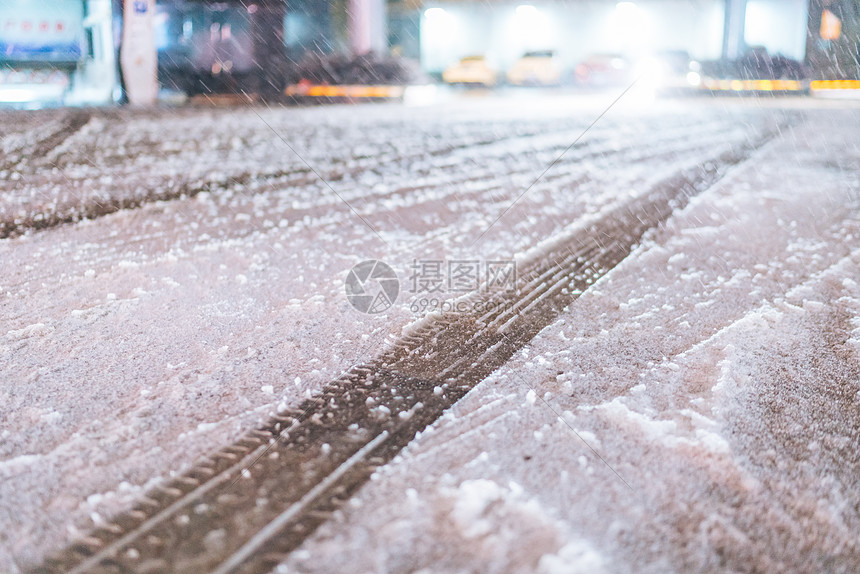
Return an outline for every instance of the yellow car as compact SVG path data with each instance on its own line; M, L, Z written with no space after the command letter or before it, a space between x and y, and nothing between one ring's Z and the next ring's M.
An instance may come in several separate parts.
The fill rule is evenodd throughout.
M444 70L442 76L443 81L448 84L479 85L487 87L491 87L495 85L497 77L497 72L487 61L485 57L476 55L462 58L458 63L451 66Z
M507 78L509 83L515 85L526 85L547 86L560 84L562 75L561 66L554 52L550 50L526 52L508 71Z

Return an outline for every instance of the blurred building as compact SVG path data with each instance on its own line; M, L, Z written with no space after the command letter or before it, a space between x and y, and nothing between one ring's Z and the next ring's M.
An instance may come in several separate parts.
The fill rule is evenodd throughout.
M157 5L156 28L160 80L166 86L190 94L216 92L243 92L271 95L281 93L287 84L296 79L293 75L299 64L308 54L319 55L349 52L360 55L369 52L385 53L387 49L385 0L222 0L215 2L208 0L162 0Z
M156 0L153 32L158 62L158 79L162 87L188 93L244 92L268 94L281 93L296 63L309 53L387 51L385 0ZM49 105L98 105L120 100L123 79L117 62L122 48L123 0L1 0L0 5L0 104L33 107Z
M692 58L703 60L738 57L751 47L810 63L819 74L834 78L857 77L860 52L860 0L493 0L175 0L156 0L154 28L160 86L187 93L244 91L265 94L281 93L300 61L309 54L389 52L419 61L425 70L436 74L465 56L483 55L500 70L508 69L526 52L553 51L566 71L591 54L612 54L636 58L660 51L687 52ZM122 80L117 62L122 28L122 0L1 0L0 5L0 102L28 106L59 104L86 105L109 103L118 99Z
M156 7L155 28L159 80L163 87L190 94L231 92L264 93L279 92L287 61L287 47L284 34L288 6L282 1L259 1L254 3L232 2L212 2L201 0L177 0L169 2L159 2Z
M590 54L615 54L636 58L660 51L686 51L695 59L706 60L734 57L747 46L764 46L772 53L780 53L790 58L803 59L806 50L807 0L647 0L625 1L587 0L571 1L559 0L507 1L488 3L469 0L428 0L422 4L418 31L421 62L429 72L438 72L463 56L483 54L503 70L528 51L554 50L565 67L570 68Z

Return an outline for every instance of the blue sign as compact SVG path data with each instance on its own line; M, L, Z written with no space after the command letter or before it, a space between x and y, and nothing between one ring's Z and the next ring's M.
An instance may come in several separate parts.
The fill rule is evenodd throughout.
M76 42L63 44L59 43L53 44L42 44L8 43L0 40L0 60L21 61L62 62L75 62L83 56L80 44Z

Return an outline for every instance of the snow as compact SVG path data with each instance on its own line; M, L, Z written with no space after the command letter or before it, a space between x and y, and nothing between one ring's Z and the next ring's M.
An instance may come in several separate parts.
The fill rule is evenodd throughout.
M776 570L817 569L830 555L857 566L857 425L850 420L860 398L855 367L860 337L858 275L857 172L833 166L857 164L853 110L782 110L778 104L693 102L610 114L479 241L474 240L590 122L605 102L548 97L530 106L508 101L458 102L418 109L391 105L258 111L381 235L377 238L250 110L94 113L89 123L45 157L6 163L10 178L0 178L0 221L24 226L25 234L0 241L4 272L0 277L0 499L14 503L0 505L0 572L24 569L132 503L136 495L279 411L290 408L344 372L435 320L412 312L407 292L383 315L361 315L344 297L345 274L354 263L376 257L394 265L404 287L413 259L516 259L521 266L537 260L610 209L670 175L695 167L788 117L795 126L650 236L628 260L582 295L563 316L413 443L289 561L291 571L416 571L577 572L714 570L721 561ZM53 110L41 122L0 115L7 157L15 159L60 125ZM83 213L95 219L27 232L27 220L76 219ZM92 209L112 203L139 206L104 215ZM818 555L795 555L812 546Z
M342 510L284 563L285 572L324 572L345 568L360 572L441 571L531 572L856 571L860 566L858 494L860 471L860 358L856 342L860 304L860 247L857 243L860 177L831 167L860 146L849 121L817 115L761 151L652 234L635 253L581 296L556 322L416 439ZM535 526L523 515L522 505L537 509L543 526ZM551 392L546 407L534 398ZM408 486L415 491L410 497L399 495Z

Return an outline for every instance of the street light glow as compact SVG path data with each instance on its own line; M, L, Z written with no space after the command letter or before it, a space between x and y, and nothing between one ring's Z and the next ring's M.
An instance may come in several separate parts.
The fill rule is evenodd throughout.
M447 13L444 9L437 7L429 8L424 12L424 17L429 20L437 19L442 19L446 17Z
M640 8L635 2L623 1L617 3L609 19L608 37L615 46L615 50L627 53L637 53L650 52L652 47L651 22L646 11Z
M537 13L537 9L532 5L525 4L517 6L516 11L517 16L521 18L529 18L534 17Z

